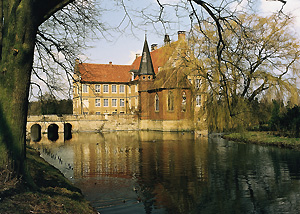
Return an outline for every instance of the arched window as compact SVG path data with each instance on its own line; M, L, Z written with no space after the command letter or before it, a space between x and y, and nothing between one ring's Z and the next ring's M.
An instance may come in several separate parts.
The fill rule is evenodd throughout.
M159 111L159 97L157 93L155 96L155 111Z
M186 106L187 100L185 99L187 99L185 91L183 91L182 94L182 112L185 112L186 110Z
M168 109L169 111L173 111L174 109L174 96L172 91L169 91L168 94L168 100L167 98L168 104Z

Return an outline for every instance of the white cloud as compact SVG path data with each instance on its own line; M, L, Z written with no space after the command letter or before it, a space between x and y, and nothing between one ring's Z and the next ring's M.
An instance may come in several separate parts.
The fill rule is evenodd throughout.
M159 2L162 4L171 4L178 3L181 1L179 0L160 0ZM156 0L154 1L157 2Z
M132 64L136 57L136 54L141 54L142 50L139 50L135 51L130 51L129 57L129 61L125 64Z
M300 1L298 0L287 0L287 2L284 6L283 5L282 3L278 1L268 0L261 0L260 10L265 13L268 14L275 13L273 12L278 12L282 7L283 6L283 11L286 14L292 14L295 18L296 16L296 24L295 22L296 27L300 30Z

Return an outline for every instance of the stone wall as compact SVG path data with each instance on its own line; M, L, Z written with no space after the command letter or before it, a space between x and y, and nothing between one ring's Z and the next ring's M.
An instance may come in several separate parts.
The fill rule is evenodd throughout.
M145 130L164 131L192 131L195 129L194 124L192 120L140 120L139 122L139 126L140 130Z

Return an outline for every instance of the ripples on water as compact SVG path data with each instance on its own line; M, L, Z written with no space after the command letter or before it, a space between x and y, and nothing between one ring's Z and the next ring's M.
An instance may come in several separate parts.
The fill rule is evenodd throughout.
M202 138L195 138L192 133L133 132L113 132L104 134L88 133L73 134L72 140L63 142L61 137L55 142L50 142L43 137L41 142L31 144L39 149L43 157L58 168L77 186L81 189L86 197L101 214L110 213L204 213L211 214L222 213L299 213L300 207L300 167L300 153L290 150L229 142L218 137Z

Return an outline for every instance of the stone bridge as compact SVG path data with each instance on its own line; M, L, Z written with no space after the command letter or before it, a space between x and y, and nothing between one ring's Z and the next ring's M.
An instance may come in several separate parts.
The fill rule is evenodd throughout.
M133 115L64 115L60 116L56 115L41 115L39 116L29 116L27 119L27 123L26 130L28 135L30 134L31 138L35 141L39 141L41 134L47 133L49 139L53 138L54 141L57 136L58 138L58 133L64 133L66 140L71 133L72 132L91 132L110 131L117 130L115 131L132 130L138 130L138 120L137 116Z

